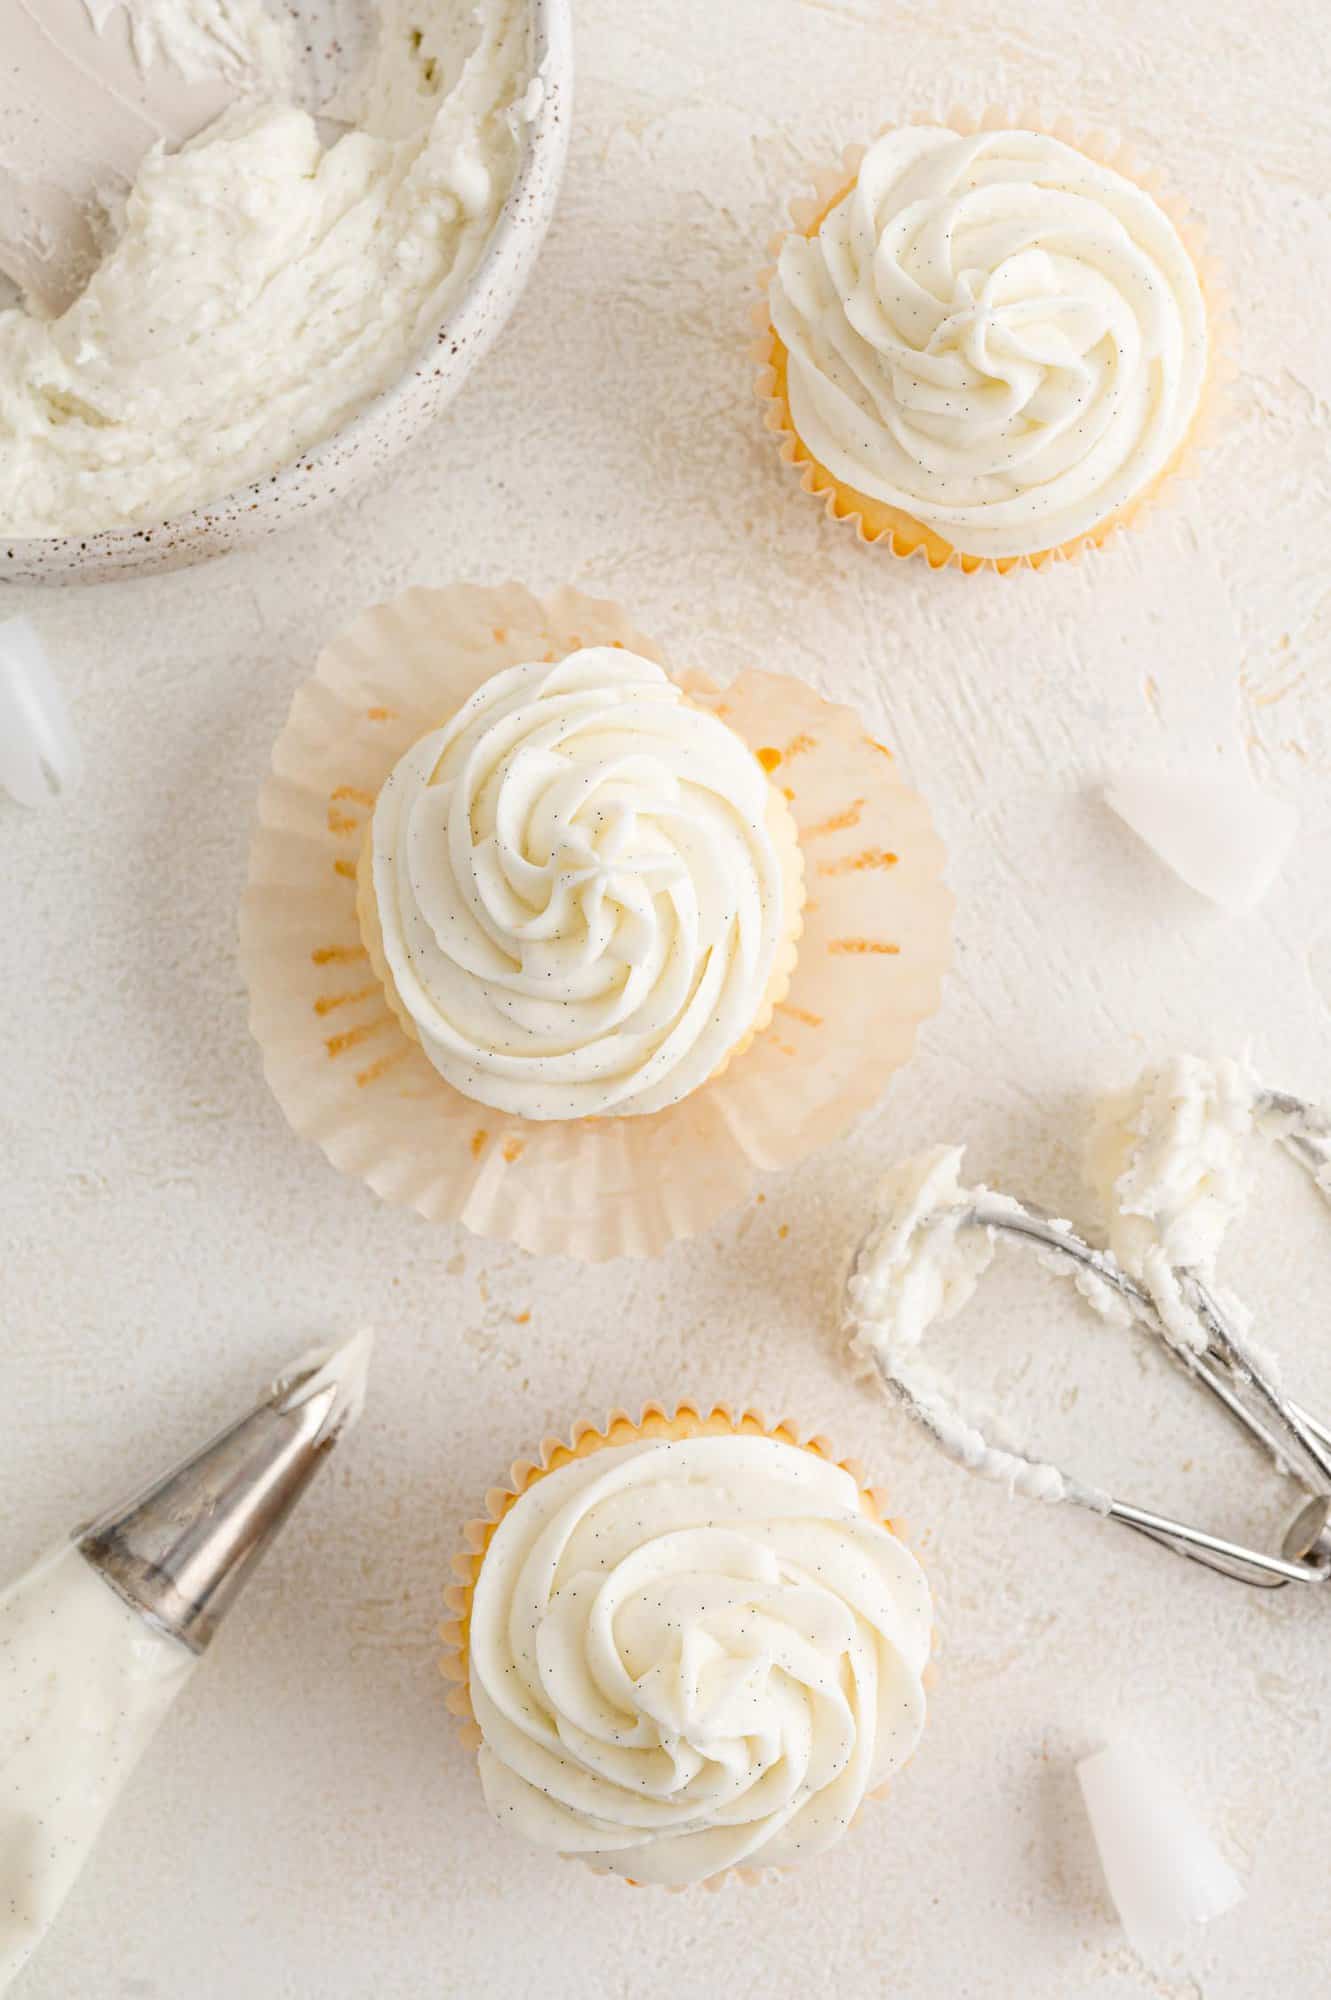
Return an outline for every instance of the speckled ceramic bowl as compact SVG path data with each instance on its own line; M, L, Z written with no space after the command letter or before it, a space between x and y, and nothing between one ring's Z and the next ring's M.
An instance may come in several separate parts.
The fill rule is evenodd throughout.
M570 0L532 0L534 67L545 86L540 110L528 126L519 170L492 236L456 309L399 381L364 407L352 421L273 475L160 525L75 536L26 538L0 543L0 580L60 583L103 581L121 575L181 567L249 544L330 504L394 458L449 403L510 316L529 278L554 210L566 160L572 105L573 60Z

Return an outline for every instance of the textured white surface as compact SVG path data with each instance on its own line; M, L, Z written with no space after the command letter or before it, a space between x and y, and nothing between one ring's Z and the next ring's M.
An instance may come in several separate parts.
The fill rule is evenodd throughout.
M1331 281L1331 52L1322 0L1216 5L1086 0L952 0L936 8L847 0L678 0L668 9L583 0L577 133L565 200L532 289L498 350L415 456L321 523L214 568L62 595L6 594L42 623L89 755L85 789L54 814L2 813L7 946L0 1573L13 1573L141 1467L193 1442L302 1343L372 1322L381 1331L368 1411L178 1708L23 1991L26 2000L335 2000L464 1995L892 1994L895 2000L1123 2000L1136 1995L1313 2000L1325 1989L1329 1606L1247 1594L1071 1513L1006 1502L955 1469L844 1369L835 1341L834 1275L880 1162L946 1135L967 1135L975 1172L1075 1214L1083 1098L1177 1047L1223 1051L1253 1036L1264 1076L1326 1095L1331 963L1331 590L1325 567L1330 476L1324 300ZM867 1124L708 1238L642 1268L542 1264L386 1210L285 1131L248 1042L233 931L254 796L292 689L320 641L363 604L407 584L508 576L604 589L705 669L777 664L860 706L929 795L954 853L959 966L917 1058ZM456 1526L512 1455L552 1426L620 1400L691 1390L796 1413L869 1459L918 1531L940 1600L941 1672L925 1746L892 1795L840 1849L779 1888L660 1898L547 1862L492 1830L441 1703L431 1630ZM969 580L896 564L833 529L775 463L746 398L748 282L786 197L843 144L902 110L1028 92L1129 131L1208 216L1237 293L1244 370L1227 439L1197 492L1135 539L1053 576ZM1012 1265L956 1329L1038 1444L1134 1497L1268 1535L1285 1515L1256 1462L1188 1393L1034 1270ZM1111 1921L1076 1798L1071 1762L1120 1728L1162 1749L1251 1889L1175 1976L1146 1975ZM1248 745L1260 780L1298 803L1301 841L1261 910L1226 920L1170 880L1091 795L1109 769L1234 759ZM1225 1265L1313 1407L1331 1408L1331 1234L1292 1166L1276 1160Z

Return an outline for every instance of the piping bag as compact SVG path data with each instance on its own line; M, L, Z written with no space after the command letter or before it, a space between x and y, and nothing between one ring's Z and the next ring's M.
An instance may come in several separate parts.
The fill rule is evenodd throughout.
M51 1553L0 1597L0 1994L17 1975L52 1924L138 1758L208 1647L234 1601L330 1451L361 1414L371 1341L363 1332L340 1348L306 1355L283 1372L262 1402L185 1460Z

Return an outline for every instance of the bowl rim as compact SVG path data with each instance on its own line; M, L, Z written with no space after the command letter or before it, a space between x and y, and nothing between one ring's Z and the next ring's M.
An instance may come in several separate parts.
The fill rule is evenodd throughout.
M364 404L347 422L270 473L184 512L135 526L41 536L0 537L0 550L15 563L14 582L44 568L51 577L97 563L103 573L121 561L128 576L157 537L169 536L173 542L205 540L229 518L260 513L281 519L288 500L299 507L312 473L377 429L388 411L411 397L426 357L445 339L460 344L469 338L507 270L518 265L528 239L522 219L535 183L549 165L558 181L569 138L567 94L572 72L572 0L527 0L532 36L531 76L545 85L541 106L524 128L522 149L515 177L480 256L453 310L427 332L394 381Z

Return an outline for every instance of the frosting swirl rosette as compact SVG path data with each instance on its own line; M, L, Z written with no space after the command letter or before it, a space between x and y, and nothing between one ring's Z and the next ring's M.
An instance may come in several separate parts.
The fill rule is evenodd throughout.
M931 1643L931 1599L922 1572L906 1548L863 1509L850 1472L779 1438L736 1434L636 1441L595 1451L534 1480L504 1515L486 1549L471 1601L467 1671L485 1797L495 1817L537 1843L642 1881L683 1886L739 1866L785 1865L831 1846L846 1829L863 1799L912 1753L924 1722L923 1672Z
M395 1004L438 1071L468 1098L533 1120L653 1112L679 1100L711 1076L755 1027L798 916L798 853L790 815L749 747L715 715L691 705L658 665L622 649L595 646L558 662L519 665L492 676L444 727L422 738L402 758L379 793L367 847L381 951Z
M985 131L971 136L922 125L891 131L867 149L854 183L808 236L794 232L783 241L768 297L772 328L786 352L786 394L792 426L809 453L839 482L922 523L964 554L999 559L1031 555L1067 544L1104 524L1169 470L1198 412L1208 367L1207 311L1198 271L1177 226L1157 200L1123 174L1056 138L1028 130Z

